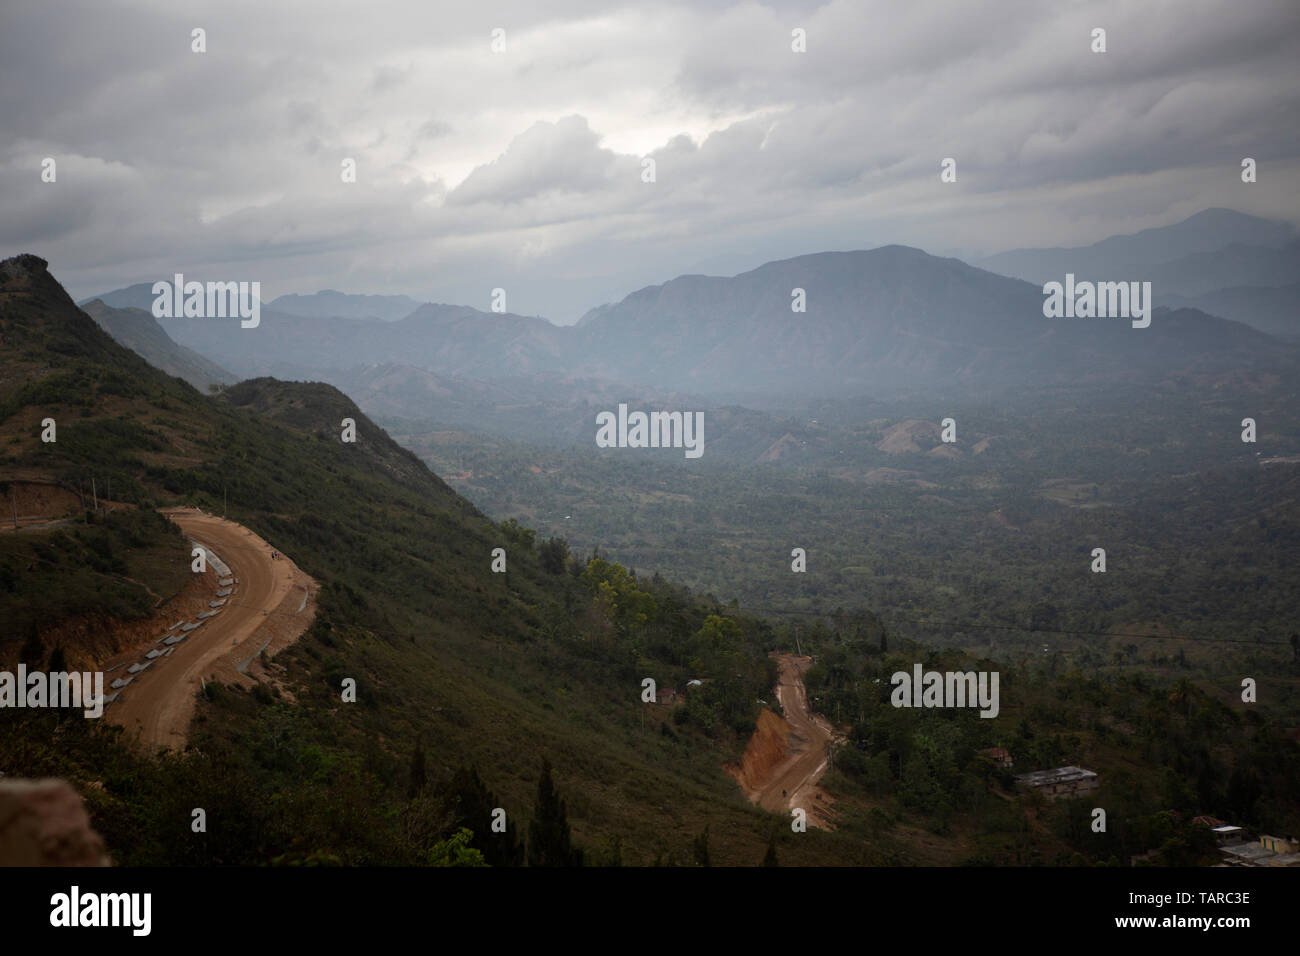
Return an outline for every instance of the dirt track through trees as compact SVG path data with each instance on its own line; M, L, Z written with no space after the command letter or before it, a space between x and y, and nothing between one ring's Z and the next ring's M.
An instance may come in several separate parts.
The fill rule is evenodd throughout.
M729 768L751 800L768 810L788 816L794 808L804 808L809 824L829 829L830 796L816 785L828 766L828 746L835 738L835 730L828 720L810 709L802 676L813 662L811 658L785 654L776 656L780 669L776 693L785 717L766 709L761 712L755 733L748 744L740 767Z

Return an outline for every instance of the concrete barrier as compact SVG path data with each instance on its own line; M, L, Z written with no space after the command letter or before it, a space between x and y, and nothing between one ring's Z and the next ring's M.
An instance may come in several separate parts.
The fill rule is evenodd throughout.
M218 576L218 580L232 577L231 569L224 563L218 555L209 548L196 542L191 541L193 545L200 548L204 551L206 565L211 567Z

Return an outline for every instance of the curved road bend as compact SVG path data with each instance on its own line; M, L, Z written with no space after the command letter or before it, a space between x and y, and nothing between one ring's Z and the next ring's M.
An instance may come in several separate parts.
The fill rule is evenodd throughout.
M191 538L210 549L228 565L237 582L229 604L180 643L171 655L160 658L123 690L122 696L105 712L105 716L137 734L144 746L183 748L201 677L207 678L216 662L237 646L255 648L261 643L257 638L271 610L275 610L293 590L294 565L282 555L273 561L271 545L239 524L189 509L168 509L163 512ZM215 572L209 567L205 575L206 595L217 589Z

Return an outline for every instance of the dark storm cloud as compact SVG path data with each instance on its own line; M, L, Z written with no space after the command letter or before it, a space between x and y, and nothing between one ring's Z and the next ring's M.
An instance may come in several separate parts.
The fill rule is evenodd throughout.
M512 309L571 321L593 304L684 271L744 269L774 257L898 242L971 258L1013 246L1073 244L1171 222L1213 205L1298 220L1300 7L1286 0L1090 2L603 3L442 4L309 2L178 5L145 0L125 6L86 2L0 11L0 255L36 251L78 295L178 271L256 272L268 294L335 287L485 305L491 288L507 287ZM1236 168L1247 154L1261 161L1260 182L1243 187ZM939 162L957 158L958 183L939 183ZM1090 30L1105 27L1109 53L1090 53ZM208 53L190 52L192 28L206 28ZM58 182L39 181L44 157L58 160ZM807 31L807 53L790 51L794 28ZM357 183L339 180L343 160L356 160ZM505 29L505 52L491 52L492 30ZM656 182L641 181L644 158L655 160Z

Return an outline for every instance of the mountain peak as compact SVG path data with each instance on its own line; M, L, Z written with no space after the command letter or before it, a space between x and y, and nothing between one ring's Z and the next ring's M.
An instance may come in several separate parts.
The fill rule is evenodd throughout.
M0 261L0 283L8 283L14 281L30 281L48 274L48 261L32 254L21 254L16 256Z
M805 263L823 261L863 260L900 261L905 260L938 259L922 249L900 244L888 244L868 249L825 251L806 254L769 262L757 267L754 272L791 263Z

